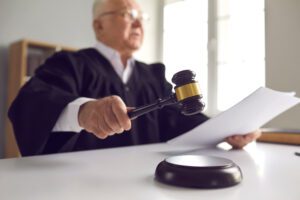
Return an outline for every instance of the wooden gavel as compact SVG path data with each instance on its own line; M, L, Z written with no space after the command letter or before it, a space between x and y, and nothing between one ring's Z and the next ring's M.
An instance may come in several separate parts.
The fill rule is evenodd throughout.
M128 113L129 119L134 119L142 115L150 112L157 109L160 109L167 105L179 104L182 114L187 115L193 115L201 112L204 108L204 104L201 100L203 96L200 92L200 89L197 81L194 80L195 76L195 73L189 70L184 70L176 73L172 78L172 82L176 85L174 89L175 89L175 93L171 94L169 97L162 99L158 99L155 103L140 107L133 110Z

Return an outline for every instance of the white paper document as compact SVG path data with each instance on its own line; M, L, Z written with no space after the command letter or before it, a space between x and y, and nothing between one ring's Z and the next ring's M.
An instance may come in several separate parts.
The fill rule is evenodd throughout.
M256 130L275 117L283 112L299 103L300 99L296 97L294 97L295 93L290 93L280 92L266 88L259 88L247 97L229 109L212 118L188 132L173 139L168 141L168 143L178 145L201 146L216 144L223 141L227 137L232 135L249 133Z

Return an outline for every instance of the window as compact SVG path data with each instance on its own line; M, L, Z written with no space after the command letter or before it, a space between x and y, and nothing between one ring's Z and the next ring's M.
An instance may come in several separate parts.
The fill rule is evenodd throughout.
M265 85L265 41L264 37L265 33L264 14L264 1L260 0L185 0L183 1L174 1L165 4L164 11L164 41L163 60L167 67L167 77L170 79L174 73L183 69L191 69L195 71L201 87L207 107L206 110L207 114L213 115L232 106L257 88Z
M164 34L163 39L164 43L163 54L163 60L166 66L167 79L170 81L173 75L180 70L189 69L193 70L196 74L196 78L199 82L201 91L203 92L204 101L207 101L207 62L207 27L207 18L208 14L207 7L207 1L191 0L186 1L178 1L174 3L167 4L164 8Z
M218 0L218 15L216 19L217 27L218 46L217 53L217 75L218 79L217 90L217 106L218 110L224 110L236 103L260 86L265 86L265 45L264 37L265 33L264 26L264 1L260 0Z

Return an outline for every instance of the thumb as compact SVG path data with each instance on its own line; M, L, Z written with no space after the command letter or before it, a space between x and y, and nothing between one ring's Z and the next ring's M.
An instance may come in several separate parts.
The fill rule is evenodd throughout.
M135 107L127 107L126 110L127 108L127 112L129 112L135 109Z

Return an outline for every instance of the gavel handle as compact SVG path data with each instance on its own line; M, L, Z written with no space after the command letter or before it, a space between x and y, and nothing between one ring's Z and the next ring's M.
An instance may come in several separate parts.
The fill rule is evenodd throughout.
M132 120L133 120L142 115L150 112L157 109L160 109L167 105L171 105L177 103L176 97L173 93L170 97L163 99L158 99L157 102L152 104L140 107L133 110L129 112L128 113L129 118Z

